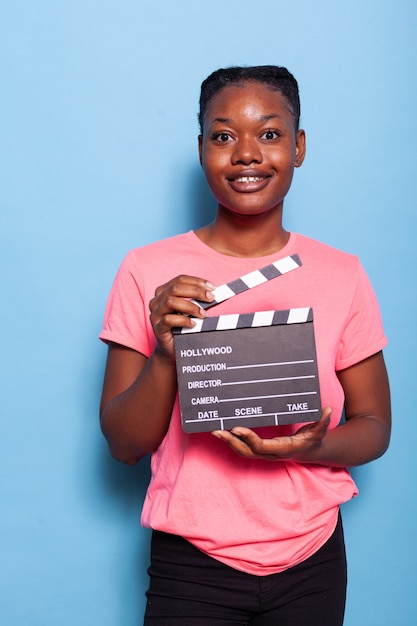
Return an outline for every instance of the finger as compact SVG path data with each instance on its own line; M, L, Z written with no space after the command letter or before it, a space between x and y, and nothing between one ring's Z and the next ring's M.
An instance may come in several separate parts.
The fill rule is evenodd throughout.
M332 407L328 406L323 409L321 419L320 421L322 421L327 424L327 427L329 425L332 413Z
M211 282L207 280L200 277L183 274L174 277L165 283L156 288L156 294L165 289L177 284L185 286L189 285L194 286L200 286L204 288L214 289L215 287Z
M244 439L237 436L228 431L222 430L217 431L212 431L212 435L228 444L235 452L242 456L248 457L252 457L253 453L250 448L244 440Z
M179 298L170 297L165 300L161 299L161 302L150 302L150 309L151 321L155 323L166 316L171 315L178 315L191 317L204 318L207 316L206 311L190 300Z
M158 299L162 296L164 298L171 296L182 298L203 300L209 302L214 299L212 292L215 287L210 281L192 276L182 275L174 278L157 288L155 292L155 298Z
M203 318L207 315L205 311L201 311L201 315L190 317L191 316L174 313L169 313L156 320L151 314L151 321L156 335L169 334L171 337L171 332L173 328L193 328L196 324L195 317L199 317Z
M309 424L310 430L313 433L320 436L322 438L326 433L328 429L330 422L332 411L331 407L326 407L322 412L321 418L318 422Z
M207 315L204 309L199 306L199 304L192 300L184 297L175 295L171 293L171 288L163 291L157 296L151 300L149 306L151 314L151 321L154 328L166 316L172 314L178 314L182 316L204 319ZM183 318L165 318L165 324L170 327L181 326L191 327L194 324ZM207 301L211 297L207 295Z
M321 432L326 433L329 425L332 412L332 407L326 407L322 412L321 416L319 421L314 422L310 422L302 426L296 431L295 435L301 434L316 433Z
M275 460L281 458L292 455L294 444L292 436L283 436L267 439L263 439L250 429L237 427L237 428L232 429L231 433L240 438L251 450L258 457L273 459Z
M231 430L231 434L236 437L251 449L255 452L262 452L262 444L263 440L252 430L248 428L242 427L236 427Z
M262 439L257 436L254 432L247 429L243 429L245 432L241 434L236 433L234 428L232 431L213 431L212 435L224 441L237 453L241 456L248 458L255 458L267 460L276 460L276 456L274 454L270 454L262 448Z

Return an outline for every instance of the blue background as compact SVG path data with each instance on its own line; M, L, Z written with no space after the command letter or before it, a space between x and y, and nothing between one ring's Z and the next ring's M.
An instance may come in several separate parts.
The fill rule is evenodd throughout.
M147 458L133 469L112 461L99 430L97 414L106 349L97 339L106 298L119 263L128 249L201 225L212 217L214 204L206 190L197 157L197 105L200 83L212 70L225 65L274 63L288 66L299 80L302 102L302 124L307 133L308 153L303 167L297 171L286 205L286 226L359 255L377 291L390 344L386 351L393 393L394 432L389 452L377 462L353 471L362 493L343 508L350 570L346 626L410 626L417 623L416 596L415 380L416 314L414 241L416 229L415 149L417 97L417 5L414 0L286 1L213 0L209 2L157 0L12 0L0 8L1 327L2 331L1 372L0 615L7 626L133 626L141 622L147 576L149 532L139 527L139 513L149 473Z

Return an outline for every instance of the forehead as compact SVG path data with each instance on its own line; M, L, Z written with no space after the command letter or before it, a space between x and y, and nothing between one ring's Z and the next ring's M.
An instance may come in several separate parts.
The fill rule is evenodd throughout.
M250 81L240 84L231 85L222 89L211 99L208 105L204 121L204 125L210 125L218 121L226 120L230 122L243 118L254 120L261 119L272 116L280 118L289 123L294 124L294 117L290 109L286 98L278 91L263 83L259 83L254 81Z

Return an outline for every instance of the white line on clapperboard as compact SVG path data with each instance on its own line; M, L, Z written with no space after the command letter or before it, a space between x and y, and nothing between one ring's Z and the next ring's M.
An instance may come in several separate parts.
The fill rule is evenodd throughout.
M291 380L314 379L315 375L303 375L305 376L282 377L251 380L247 380L226 382L222 382L222 387L224 386L245 385L258 383L279 382ZM255 396L227 399L220 399L218 403L225 402L230 402L246 400L261 399L268 399L281 397L286 397L310 395L317 395L316 392L303 392L301 393L281 394L261 396ZM231 366L226 368L227 370L258 367L264 367L282 365L311 363L315 361L311 359L307 360L284 362L270 363L251 365Z
M284 377L252 380L235 381L227 382L222 382L222 386L227 386L245 384L261 383L270 382L278 382L292 380L298 380L315 378L315 375L306 375L302 376ZM233 368L228 368L231 369Z
M262 417L274 416L276 420L275 426L280 426L279 421L277 421L278 416L289 415L294 414L290 411L283 412L263 413ZM216 418L221 421L221 428L223 429L224 424L224 420L230 420L241 419L240 416L231 415L226 417ZM319 411L316 409L300 411L299 414L316 413ZM190 421L196 422L199 420L191 420ZM207 421L215 421L211 419Z
M262 367L268 367L284 365L305 364L314 362L312 358L307 360L292 361L282 362L277 362L257 364L253 364L234 366L228 366L227 369L238 369Z
M279 412L262 413L260 416L264 417L275 416L275 425L277 426L281 424L277 420L278 416L289 415L293 415L293 411L283 411ZM208 422L213 421L220 421L222 430L224 426L224 420L228 420L241 419L241 416L229 415L231 416L227 416L212 418L207 418L204 420ZM299 411L299 414L317 413L319 409L309 409L305 410ZM202 420L196 419L190 419L186 421L189 423L199 422ZM296 395L295 393L290 395Z
M304 392L284 394L278 394L259 396L254 396L226 399L219 399L217 403L230 402L247 400L268 399L277 398L290 397L310 395L317 395L315 391L309 392Z

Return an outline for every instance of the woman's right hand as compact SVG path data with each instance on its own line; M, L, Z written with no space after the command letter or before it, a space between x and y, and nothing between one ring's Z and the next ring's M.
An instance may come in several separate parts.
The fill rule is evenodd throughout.
M154 298L149 302L151 324L157 341L157 350L172 360L175 360L174 342L172 332L173 327L181 327L192 328L194 324L192 317L203 319L208 315L194 300L210 302L214 299L212 291L215 287L212 283L200 278L186 275L179 275L156 289Z

